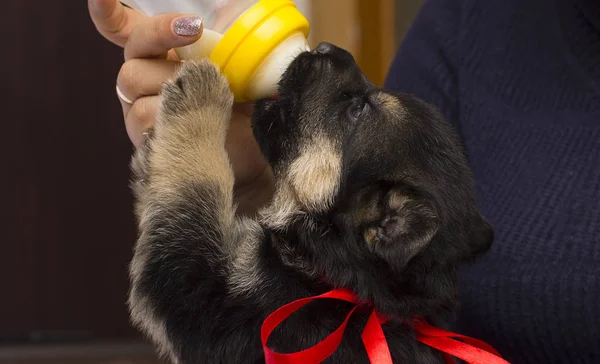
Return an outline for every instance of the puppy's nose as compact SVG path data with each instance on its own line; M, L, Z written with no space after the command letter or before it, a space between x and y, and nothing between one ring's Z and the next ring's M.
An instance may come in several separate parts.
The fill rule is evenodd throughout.
M317 52L315 53L323 54L323 55L332 53L334 51L335 47L333 44L326 42L323 42L319 43L315 50Z

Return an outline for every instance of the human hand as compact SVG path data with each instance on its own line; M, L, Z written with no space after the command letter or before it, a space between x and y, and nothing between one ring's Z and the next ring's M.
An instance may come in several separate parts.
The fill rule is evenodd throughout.
M91 18L100 34L108 40L124 48L125 61L117 77L117 85L128 135L135 147L143 143L145 131L154 125L160 100L159 92L163 83L173 76L180 62L173 49L192 44L200 38L203 28L199 21L184 14L165 14L149 17L125 7L116 0L88 0L88 7ZM262 156L252 132L251 123L252 103L235 104L225 146L230 158L236 179L235 196L241 213L252 213L271 197L273 189L271 170Z

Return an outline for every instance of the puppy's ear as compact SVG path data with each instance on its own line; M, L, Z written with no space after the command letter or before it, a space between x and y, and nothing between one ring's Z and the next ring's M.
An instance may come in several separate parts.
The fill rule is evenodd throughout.
M380 256L396 268L400 269L406 265L408 261L425 248L438 231L438 218L435 207L426 199L407 188L393 188L375 201L371 200L367 208L375 219L363 225L363 235L365 243L373 253Z
M494 239L494 230L492 226L481 214L477 213L472 220L468 234L468 243L470 256L468 257L471 259L477 258L487 252L490 248Z

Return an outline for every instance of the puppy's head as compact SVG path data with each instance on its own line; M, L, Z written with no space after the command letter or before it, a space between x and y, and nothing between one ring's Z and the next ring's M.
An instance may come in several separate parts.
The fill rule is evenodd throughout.
M296 217L324 223L329 241L307 240L315 243L298 248L312 259L312 264L336 285L349 286L373 300L382 291L418 295L434 295L427 286L426 277L448 285L447 295L454 297L457 264L487 251L492 241L493 229L477 210L470 171L459 140L451 127L433 107L410 95L393 93L378 88L365 77L349 53L328 43L322 43L314 51L301 54L294 61L281 79L279 99L257 102L253 124L256 138L265 156L271 165L279 188L273 204L279 218L272 220L274 227L290 228Z

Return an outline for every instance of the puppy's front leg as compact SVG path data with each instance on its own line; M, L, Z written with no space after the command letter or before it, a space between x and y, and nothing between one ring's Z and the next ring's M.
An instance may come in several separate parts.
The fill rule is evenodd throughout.
M232 205L233 175L224 145L233 99L225 79L211 63L204 61L198 63L185 63L176 75L175 80L164 87L163 100L156 126L146 145L137 152L131 165L136 179L133 186L140 232L131 266L131 288L129 302L132 320L154 341L163 353L180 363L191 362L195 356L192 341L198 344L207 329L205 325L210 315L218 315L218 302L226 285L225 266L228 246L233 238L234 209Z

